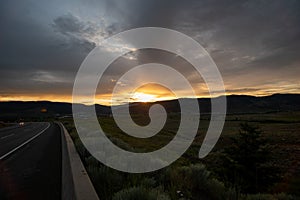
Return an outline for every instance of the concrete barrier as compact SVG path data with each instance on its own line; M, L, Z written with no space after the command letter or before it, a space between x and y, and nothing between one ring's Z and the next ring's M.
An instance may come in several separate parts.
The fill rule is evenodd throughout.
M83 164L76 150L73 142L69 134L61 122L57 122L61 128L62 146L62 200L99 200L99 199L92 184Z

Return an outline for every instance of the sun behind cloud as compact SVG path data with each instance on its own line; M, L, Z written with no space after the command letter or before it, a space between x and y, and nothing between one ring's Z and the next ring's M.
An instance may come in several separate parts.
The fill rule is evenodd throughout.
M132 94L130 98L130 102L145 102L143 103L152 102L161 101L165 100L176 99L176 97L172 91L171 91L167 88L158 84L150 83L148 84L146 84L140 87L136 90L132 92Z
M131 98L132 101L135 102L152 102L156 101L156 97L157 97L156 95L148 94L140 92L135 92Z

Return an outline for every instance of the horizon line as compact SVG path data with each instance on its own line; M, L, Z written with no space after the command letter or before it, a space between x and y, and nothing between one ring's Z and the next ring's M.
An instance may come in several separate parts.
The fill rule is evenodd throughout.
M225 96L227 97L232 96L241 96L258 97L256 98L263 97L267 97L277 95L300 95L300 93L272 93L274 94L258 95L240 94L229 94L211 97L200 97L196 98L186 97L176 98L164 100L147 102L136 101L132 102L128 102L116 105L106 105L98 103L91 104L79 103L74 103L88 106L97 105L109 107L116 106L120 106L125 105L129 103L130 104L138 103L145 104L149 104L153 103L160 102L172 101L180 99L206 99L219 98ZM60 103L64 103L73 104L73 102L71 101L55 101L44 99L41 100L6 100L4 101L0 100L0 103L9 102L43 102Z

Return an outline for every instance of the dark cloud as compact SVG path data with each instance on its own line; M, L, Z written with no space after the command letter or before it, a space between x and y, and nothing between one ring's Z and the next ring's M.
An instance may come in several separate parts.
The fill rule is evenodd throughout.
M233 89L227 88L226 91L229 95L230 93L235 94L245 94L255 92L261 91L261 89L257 88L241 88ZM224 91L215 91L215 93L221 93Z
M298 78L300 62L300 1L296 0L284 1L280 0L268 1L250 1L230 0L226 1L212 0L189 0L185 1L175 0L154 0L150 1L130 0L105 0L101 1L93 0L34 1L28 0L21 1L9 0L2 0L0 4L0 25L1 29L0 38L0 91L2 95L19 92L31 94L32 91L41 92L48 91L53 94L70 92L75 75L81 63L86 56L97 44L102 39L116 33L132 28L147 26L158 26L178 30L192 37L204 46L211 55L220 69L229 92L235 93L244 92L259 92L260 87L268 87L272 84L280 83L294 88ZM122 69L122 63L128 63L138 64L138 61L129 61L124 58L107 76L108 80L119 76ZM152 59L154 54L149 53L148 55L140 55L140 62ZM192 75L193 71L186 67L181 68L188 75ZM181 62L162 61L180 67ZM160 58L157 54L156 58Z
M85 27L83 23L79 21L79 19L74 16L70 13L62 16L60 16L53 20L54 24L53 26L55 29L63 34L76 33L80 33L84 31Z

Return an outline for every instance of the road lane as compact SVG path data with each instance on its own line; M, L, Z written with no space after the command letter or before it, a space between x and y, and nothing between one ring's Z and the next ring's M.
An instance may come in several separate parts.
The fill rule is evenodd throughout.
M8 152L1 156L0 155L0 160L6 159L6 158L14 153L21 148L28 144L43 133L44 132L50 127L50 123L48 123L47 127L42 130L22 143L14 148L12 149ZM9 136L13 136L16 134L11 134L7 136L4 137L7 138Z
M4 139L11 136L16 135L13 133L8 135L7 135L0 138L0 139Z
M23 143L34 136L41 131L46 128L49 124L50 123L30 123L25 126L21 126L18 128L9 129L2 132L0 128L0 138L1 136L0 143L0 158L4 155L10 151Z
M0 141L0 145L7 144L5 148L1 148L1 152L0 156L3 155L3 151L8 152L34 137L36 137L6 158L0 160L0 200L13 199L52 199L50 200L60 199L61 195L61 135L59 125L52 123L30 123L30 124L20 128L16 128L15 131L8 130L1 134L1 138L13 134L15 134L4 139L7 142ZM16 145L12 145L12 143L19 143Z

